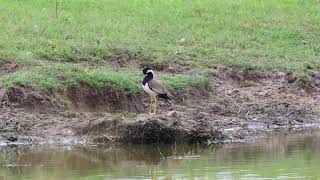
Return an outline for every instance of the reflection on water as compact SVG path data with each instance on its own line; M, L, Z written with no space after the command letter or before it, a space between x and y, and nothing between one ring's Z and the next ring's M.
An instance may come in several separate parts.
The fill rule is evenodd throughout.
M151 145L147 146L141 145L113 146L23 146L0 147L0 180L5 179L275 179L286 179L290 178L297 179L307 178L316 179L320 178L320 131L312 131L308 132L288 135L277 135L259 142L250 144L237 144L204 146L196 145L191 146L183 145Z

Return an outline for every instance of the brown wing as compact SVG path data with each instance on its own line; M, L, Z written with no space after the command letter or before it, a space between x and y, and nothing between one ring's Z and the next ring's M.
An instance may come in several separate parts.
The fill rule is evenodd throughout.
M164 94L171 95L164 85L161 82L154 79L153 79L149 81L148 84L151 89L152 90L159 94Z

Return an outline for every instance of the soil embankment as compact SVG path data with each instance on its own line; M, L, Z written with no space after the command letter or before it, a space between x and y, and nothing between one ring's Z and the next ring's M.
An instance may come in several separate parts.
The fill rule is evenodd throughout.
M0 114L0 143L7 143L150 143L196 143L246 141L251 138L276 128L287 128L304 127L311 124L318 124L320 115L319 102L320 77L317 73L312 75L309 80L302 81L292 74L275 71L265 73L253 70L239 70L216 65L212 66L213 72L210 76L213 90L200 87L191 87L183 91L173 93L175 97L175 106L160 100L157 115L148 115L149 98L146 94L134 95L125 91L110 87L98 90L87 84L80 87L69 89L68 93L49 92L45 94L36 93L22 87L15 86L10 91L0 90L1 101Z

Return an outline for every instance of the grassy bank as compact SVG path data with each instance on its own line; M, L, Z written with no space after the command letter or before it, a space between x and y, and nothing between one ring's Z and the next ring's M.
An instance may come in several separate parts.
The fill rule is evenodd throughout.
M51 63L47 63L40 66L32 67L28 69L16 72L7 76L0 78L0 83L7 89L11 88L14 85L18 85L30 88L36 91L46 92L47 91L65 91L69 88L82 85L80 84L88 83L97 89L109 86L113 86L135 93L140 93L142 90L140 83L143 77L142 72L125 72L121 71L117 72L111 69L103 68L94 69L72 64ZM166 76L159 77L167 87L170 90L177 90L196 85L207 87L209 88L210 84L208 78L201 76L179 75L164 75Z
M134 1L100 0L93 1L85 0L58 0L57 14L55 1L43 0L32 1L0 0L0 62L13 61L29 66L39 61L64 63L69 62L86 62L98 64L109 60L114 51L125 50L138 57L144 63L153 62L171 64L180 64L194 68L205 69L208 64L215 63L225 64L229 66L248 67L263 69L279 69L303 73L316 69L320 66L320 6L319 1L315 0L304 1L300 0L281 1L275 0L262 1L256 0L232 0L228 1L212 0L193 1L177 0L160 1L138 0ZM5 84L16 83L26 84L37 89L45 89L52 88L63 89L65 85L73 84L75 79L68 80L64 85L55 84L56 80L44 76L34 77L41 72L43 67L30 68L3 81ZM73 71L73 66L61 65L65 72L70 72L72 76L84 79L82 73L87 71ZM112 78L127 77L123 74L115 74L108 80L101 80L96 83L113 82ZM98 77L105 76L104 72L98 69L90 71ZM60 68L53 68L50 73L59 75ZM46 82L33 85L33 81ZM138 91L135 86L131 88L134 92ZM90 82L95 83L95 78L91 78Z

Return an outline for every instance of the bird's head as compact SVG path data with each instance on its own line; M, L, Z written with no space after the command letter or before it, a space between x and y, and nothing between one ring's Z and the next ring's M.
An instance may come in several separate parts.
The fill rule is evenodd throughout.
M150 67L146 67L143 69L143 73L145 76L149 76L154 77L154 72Z

